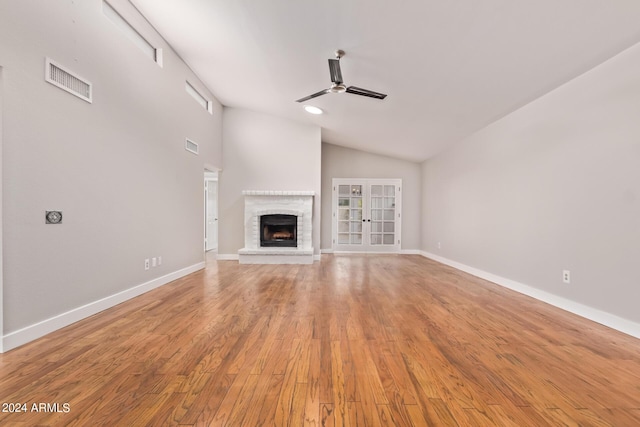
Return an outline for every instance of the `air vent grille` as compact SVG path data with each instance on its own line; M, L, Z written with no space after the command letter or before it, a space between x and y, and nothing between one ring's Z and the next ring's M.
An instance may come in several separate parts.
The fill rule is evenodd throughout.
M45 80L50 83L86 101L90 103L92 102L92 87L91 83L76 74L65 69L58 64L47 58L46 61Z
M185 148L188 151L193 153L197 155L198 153L198 148L199 150L198 144L188 139L186 139Z

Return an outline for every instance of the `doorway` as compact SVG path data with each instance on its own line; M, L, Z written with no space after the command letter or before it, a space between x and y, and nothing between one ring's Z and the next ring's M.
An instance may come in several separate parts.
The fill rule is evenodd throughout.
M218 248L218 176L217 172L207 172L205 174L205 189L204 193L205 201L205 228L204 245L205 251L216 251Z

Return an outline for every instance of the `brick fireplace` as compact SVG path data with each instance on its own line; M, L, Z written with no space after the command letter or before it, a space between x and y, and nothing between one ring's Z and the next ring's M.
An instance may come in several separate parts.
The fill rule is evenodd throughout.
M312 225L313 199L315 194L313 191L259 191L247 190L242 192L244 197L244 233L245 248L239 250L239 262L249 264L313 264Z

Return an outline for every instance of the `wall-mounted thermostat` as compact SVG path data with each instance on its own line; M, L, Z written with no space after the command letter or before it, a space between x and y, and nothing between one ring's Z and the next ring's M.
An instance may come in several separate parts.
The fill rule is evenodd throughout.
M46 224L60 224L62 221L62 212L60 211L46 211L45 220Z

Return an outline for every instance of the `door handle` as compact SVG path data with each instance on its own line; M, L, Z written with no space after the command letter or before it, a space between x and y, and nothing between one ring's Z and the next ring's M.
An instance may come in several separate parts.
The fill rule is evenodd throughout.
M367 222L371 222L371 219L368 219Z

